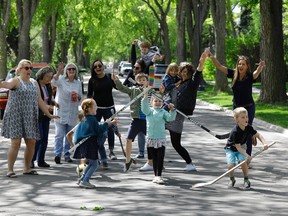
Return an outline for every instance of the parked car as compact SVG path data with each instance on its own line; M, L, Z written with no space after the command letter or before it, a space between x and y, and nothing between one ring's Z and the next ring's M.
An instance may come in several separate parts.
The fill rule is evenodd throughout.
M121 67L119 74L121 76L128 75L129 71L133 70L132 69L132 64L130 63L123 63L123 65Z
M121 61L118 66L118 71L120 74L121 68L122 67L124 63L130 63L126 61Z
M8 99L9 94L9 90L4 88L0 88L0 119L4 118L3 117L4 112ZM33 63L32 65L33 69L32 72L31 77L34 78L36 77L36 73L43 67L48 66L50 65L46 63ZM5 79L5 81L9 81L8 80L15 77L16 75L16 67L13 67L8 73Z

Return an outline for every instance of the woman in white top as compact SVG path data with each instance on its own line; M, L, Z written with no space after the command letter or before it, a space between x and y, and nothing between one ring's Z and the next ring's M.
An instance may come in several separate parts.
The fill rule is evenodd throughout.
M69 143L65 135L77 124L78 108L82 95L82 90L81 83L78 79L78 70L77 66L73 63L69 63L65 66L64 71L62 76L61 73L64 67L63 63L61 63L56 74L52 80L52 85L58 88L57 89L55 100L59 105L59 107L54 107L54 113L62 117L55 121L55 144L54 148L55 162L57 164L61 164L61 158L64 145L64 156L66 162L72 162L70 155L68 151L70 147Z

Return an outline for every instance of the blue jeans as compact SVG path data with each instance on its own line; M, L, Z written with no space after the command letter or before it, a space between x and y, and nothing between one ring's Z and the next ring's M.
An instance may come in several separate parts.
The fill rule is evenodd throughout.
M104 121L112 116L112 114L111 109L113 109L115 113L115 108L102 109L99 109L98 107L96 115L98 121L100 122L103 116L104 120ZM114 133L113 129L110 126L108 129L108 141L109 149L112 150L114 149L115 140Z
M106 162L107 161L107 157L105 148L104 144L107 137L107 132L104 132L103 136L99 137L98 137L97 141L98 145L98 149L100 156L102 162Z
M62 124L55 122L55 136L54 155L57 156L61 157L63 150L63 145L64 147L64 157L66 158L70 157L70 153L67 151L70 149L70 145L67 139L66 138L66 134L74 127L67 124Z
M247 110L248 114L248 124L252 126L253 121L255 116L255 104L254 102L251 106L245 107L243 107ZM252 137L250 134L247 138L246 146L247 145L246 153L251 156L252 152ZM233 111L236 108L235 104L234 106L233 104Z
M88 165L85 170L81 177L81 181L84 181L89 182L90 179L94 172L97 170L98 166L98 160L94 160L88 159L86 161Z
M33 161L37 160L38 164L43 164L45 161L45 154L47 149L48 141L49 128L50 122L50 118L46 117L48 116L43 116L43 117L39 123L39 128L41 139L36 142L34 155L32 161L35 162Z
M139 151L137 152L141 155L144 155L145 147L145 134L143 132L139 132L137 136L138 136L138 147Z

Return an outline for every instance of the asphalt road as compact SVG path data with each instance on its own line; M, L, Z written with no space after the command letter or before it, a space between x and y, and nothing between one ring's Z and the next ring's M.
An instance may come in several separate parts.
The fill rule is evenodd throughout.
M51 123L49 141L46 157L47 162L51 164L51 168L36 168L40 176L22 176L24 145L22 145L14 168L19 178L11 179L6 177L7 165L7 151L9 147L9 140L0 137L0 189L1 193L0 200L0 215L10 216L15 215L104 215L158 215L220 215L287 215L288 176L287 171L288 154L286 145L288 136L287 130L256 120L254 126L269 142L278 141L273 147L256 158L252 162L253 168L249 172L252 188L248 190L242 190L243 180L241 170L236 170L236 187L232 189L226 188L229 178L225 177L212 185L197 189L190 189L195 183L211 181L221 175L227 169L224 150L225 140L219 140L191 122L186 119L182 138L182 142L189 152L198 171L189 173L184 171L185 163L171 146L167 132L167 147L165 159L165 170L162 175L166 181L165 185L152 184L153 172L139 172L138 169L144 164L146 160L138 160L129 173L123 173L124 158L122 154L119 142L116 137L115 150L118 160L109 161L109 170L98 169L90 181L97 186L92 190L79 188L76 184L77 178L75 171L76 163L64 163L58 166L54 162L53 148L54 128L53 120ZM198 101L193 118L217 134L225 134L233 127L234 122L230 112L226 112L217 107ZM120 122L119 127L124 141L130 121L128 109L119 115ZM128 96L114 90L116 110L128 102ZM133 155L137 153L137 140L133 145ZM93 211L96 206L104 208L103 210ZM254 152L261 147L260 142Z

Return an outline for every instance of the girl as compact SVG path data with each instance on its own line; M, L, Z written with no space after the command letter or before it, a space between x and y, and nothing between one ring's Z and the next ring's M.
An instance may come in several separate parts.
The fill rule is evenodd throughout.
M77 143L83 139L89 137L86 141L77 148L74 153L73 158L78 159L85 158L88 165L79 180L79 186L85 188L95 188L95 185L91 184L89 181L94 172L98 166L98 144L97 140L101 137L103 137L106 132L107 134L108 126L112 124L117 125L117 120L107 121L103 124L99 124L96 115L97 106L95 100L89 98L84 100L81 104L81 107L84 113L85 118L81 121L76 129L74 139L74 143Z
M167 107L171 110L168 112L161 108L163 104L162 100L159 99L152 94L151 100L151 104L152 108L149 107L148 100L148 92L144 97L141 102L141 108L142 112L146 115L147 127L147 148L149 153L150 151L152 156L153 162L153 168L155 176L152 182L159 184L163 184L164 182L163 178L161 177L163 166L165 153L166 135L165 127L165 123L170 121L174 121L176 117L176 110L174 110L174 105L170 103Z

